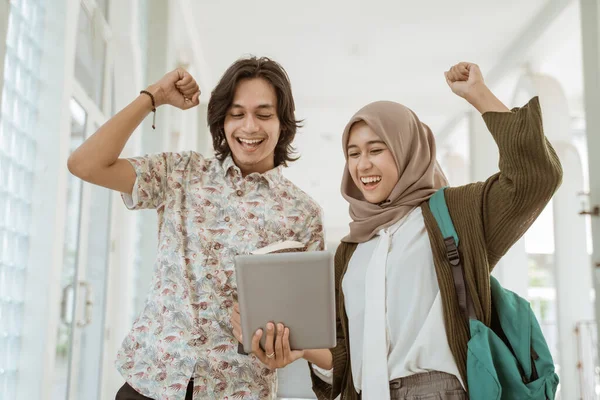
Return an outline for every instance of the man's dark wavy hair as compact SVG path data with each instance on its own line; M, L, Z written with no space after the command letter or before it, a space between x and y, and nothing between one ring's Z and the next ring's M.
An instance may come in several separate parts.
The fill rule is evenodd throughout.
M231 154L231 150L227 142L224 130L224 124L225 118L232 104L237 86L241 80L255 78L263 78L274 87L277 99L277 113L280 123L280 134L274 155L274 163L276 167L280 165L287 166L288 162L296 161L299 157L294 157L295 151L292 145L295 135L302 122L295 119L295 105L292 93L291 85L288 75L280 64L266 57L251 57L238 60L228 68L213 91L209 102L207 115L208 123L213 140L213 145L217 159L221 161Z

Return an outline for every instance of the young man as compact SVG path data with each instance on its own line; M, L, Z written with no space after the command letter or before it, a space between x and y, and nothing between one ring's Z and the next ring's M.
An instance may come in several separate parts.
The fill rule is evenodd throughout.
M291 145L298 125L294 115L294 102L288 77L280 65L268 58L250 58L237 61L227 70L212 93L208 108L208 120L217 158L206 158L195 152L167 153L120 160L119 155L134 130L155 107L168 104L184 110L199 104L199 86L186 71L178 69L167 74L106 123L71 155L68 164L70 172L86 181L122 192L124 203L131 209L155 208L159 217L159 242L153 285L144 308L118 353L116 366L127 382L117 394L117 400L136 399L194 400L209 398L271 399L276 397L276 373L256 357L238 354L238 341L233 337L230 316L237 297L233 263L234 257L281 240L296 240L306 244L308 251L324 249L321 208L308 195L282 176L282 167L293 161Z

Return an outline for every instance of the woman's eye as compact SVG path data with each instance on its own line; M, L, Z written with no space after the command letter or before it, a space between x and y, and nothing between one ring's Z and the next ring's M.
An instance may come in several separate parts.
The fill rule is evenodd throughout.
M349 153L349 155L347 156L354 158L360 155L358 154L360 153Z
M231 117L234 118L239 118L243 117L243 114L231 114Z
M269 115L258 115L259 118L264 119L268 119L272 117L272 114L267 114Z
M382 149L373 149L372 151L371 149L371 154L377 155L378 154L379 154L385 150Z

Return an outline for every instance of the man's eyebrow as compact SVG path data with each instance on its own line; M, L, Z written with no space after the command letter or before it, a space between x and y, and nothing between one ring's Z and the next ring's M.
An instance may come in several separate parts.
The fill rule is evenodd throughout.
M274 108L273 104L265 103L257 106L256 108L261 109L270 109ZM231 108L238 108L245 109L245 107L239 104L235 103L233 104L232 104Z

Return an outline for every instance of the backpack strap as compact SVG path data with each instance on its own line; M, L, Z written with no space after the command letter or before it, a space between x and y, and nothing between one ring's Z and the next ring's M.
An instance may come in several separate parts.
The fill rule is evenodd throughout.
M455 289L458 298L459 306L464 316L468 319L477 319L474 310L473 304L466 287L463 268L458 249L459 239L451 218L444 195L445 187L438 190L429 200L430 209L435 219L442 234L446 248L447 259L452 267L452 272Z

